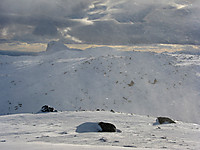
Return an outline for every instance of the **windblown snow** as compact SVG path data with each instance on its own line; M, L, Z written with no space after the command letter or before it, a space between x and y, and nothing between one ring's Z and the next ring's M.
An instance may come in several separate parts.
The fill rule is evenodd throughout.
M71 49L58 42L51 42L48 46L47 51L32 55L0 55L0 86L1 90L0 95L1 99L0 104L0 145L1 149L20 149L20 144L15 144L22 142L22 145L29 148L32 146L36 149L40 149L41 142L46 142L46 149L50 148L63 149L67 147L70 149L96 149L95 145L106 145L109 147L103 147L98 149L108 149L121 147L143 148L155 148L184 149L188 148L195 149L200 149L199 137L200 100L200 64L199 51L197 50L190 53L188 51L172 53L137 52L135 51L120 51L116 49L107 47L93 48L83 50ZM85 132L87 133L78 132L78 126L84 123L95 123L100 121L113 122L123 133L104 134L106 133ZM177 124L160 125L155 125L155 119L159 116L165 116L170 117L177 121ZM58 110L58 113L40 114L35 114L46 104L51 106ZM119 113L110 113L110 109ZM106 111L96 112L97 109ZM94 145L88 147L82 145Z
M47 104L55 108L60 111L89 110L93 110L100 109L109 110L113 109L114 111L132 113L155 116L168 116L180 121L199 123L200 113L200 80L199 55L183 54L155 53L151 52L121 51L109 47L93 48L87 49L83 51L70 49L60 43L54 42L50 42L46 52L40 53L36 56L12 56L0 55L0 78L1 82L0 86L1 90L0 95L1 99L0 110L0 114L25 113L37 113L43 105Z

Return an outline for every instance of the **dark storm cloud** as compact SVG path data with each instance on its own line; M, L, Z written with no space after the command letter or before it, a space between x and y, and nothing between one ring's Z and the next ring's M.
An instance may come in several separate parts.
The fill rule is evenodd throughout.
M33 42L38 41L38 39L45 41L51 38L60 38L61 35L58 30L59 28L63 28L75 26L79 25L82 23L70 19L74 18L78 19L84 17L85 14L84 9L88 7L90 1L86 1L78 0L74 2L67 0L34 0L36 1L28 0L17 0L19 1L11 0L1 0L0 5L0 37L3 41L12 39L15 40L22 40L26 39L26 43L29 40Z
M33 32L33 34L42 36L46 35L51 36L57 36L58 34L58 32L56 26L51 22L41 22L43 23L39 23L35 28Z
M139 24L129 25L131 24L120 24L117 22L113 20L109 21L95 21L94 24L82 27L80 27L74 28L72 31L68 32L76 37L79 37L80 39L85 41L86 43L90 43L90 44L94 43L99 44L125 44L130 43L131 39L135 38L135 41L141 42L142 39L140 38L141 36L144 32L143 26Z
M86 0L36 0L1 0L0 5L0 41L3 42L7 41L38 42L47 42L55 39L59 39L68 43L74 43L79 42L95 44L123 44L146 43L168 43L191 44L200 44L200 2L196 0L187 1L187 0L137 0Z

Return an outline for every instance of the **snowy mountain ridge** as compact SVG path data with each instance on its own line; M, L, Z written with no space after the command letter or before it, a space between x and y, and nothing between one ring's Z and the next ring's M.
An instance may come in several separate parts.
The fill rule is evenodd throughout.
M199 123L200 111L200 104L199 99L200 95L199 78L199 67L196 63L191 66L183 65L177 65L178 62L176 57L169 55L165 53L161 54L150 52L141 52L131 51L127 52L119 51L113 48L104 47L98 48L91 48L84 51L72 50L64 46L60 43L54 43L47 48L51 51L44 52L40 55L36 56L9 56L1 55L1 68L0 72L1 84L0 86L2 90L0 94L2 98L0 108L0 114L25 113L37 113L43 105L47 104L54 107L58 110L62 111L87 110L97 110L95 109L114 110L120 112L134 113L143 115L158 116L168 116L180 121Z

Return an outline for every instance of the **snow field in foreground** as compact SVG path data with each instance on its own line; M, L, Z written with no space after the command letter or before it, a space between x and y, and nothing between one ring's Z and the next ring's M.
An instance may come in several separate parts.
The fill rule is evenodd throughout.
M117 113L105 112L107 111L95 112L87 111L85 112L61 112L55 113L33 114L20 114L4 116L0 116L0 149L2 150L2 148L6 150L16 145L20 149L21 144L26 143L24 147L29 147L28 144L36 145L35 149L37 149L38 141L41 149L46 145L42 143L47 143L47 147L51 146L60 149L65 147L63 144L82 145L107 146L105 149L116 149L111 147L112 146L134 148L146 148L161 149L165 148L170 149L200 149L200 125L195 124L183 123L178 121L174 124L155 125L156 118L146 116L142 116L133 114ZM97 123L101 121L113 123L116 127L122 131L121 133L106 133L94 132L90 131L82 133L76 132L78 126L84 123Z
M130 150L130 148L121 147L109 146L97 146L85 145L81 145L63 144L58 144L40 143L12 143L6 144L8 143L2 143L4 144L0 144L1 150L22 150L26 149L31 150L63 150ZM142 148L134 148L134 150L145 150ZM147 150L149 149L144 149Z

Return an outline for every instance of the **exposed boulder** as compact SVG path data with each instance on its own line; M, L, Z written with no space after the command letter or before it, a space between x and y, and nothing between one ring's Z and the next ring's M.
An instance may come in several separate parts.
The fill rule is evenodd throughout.
M117 130L115 126L116 125L114 125L110 123L99 122L98 124L101 128L102 130L99 132L117 132Z
M159 117L158 116L157 121L159 124L165 124L174 123L176 122L171 119L166 117Z
M115 111L111 109L110 112L115 113Z
M56 112L58 111L54 109L54 108L47 105L46 105L42 106L42 107L40 111L41 112Z
M91 132L116 132L121 133L122 131L118 129L116 129L116 128L113 124L109 123L99 122L100 123L96 122L85 122L87 123L83 123L78 126L77 127L76 132L80 133Z
M128 85L129 86L133 86L135 84L132 80Z

